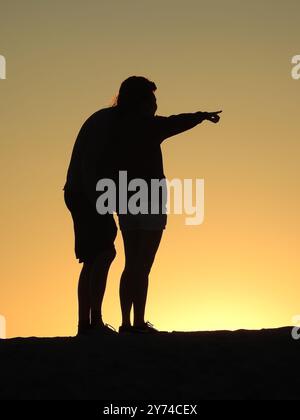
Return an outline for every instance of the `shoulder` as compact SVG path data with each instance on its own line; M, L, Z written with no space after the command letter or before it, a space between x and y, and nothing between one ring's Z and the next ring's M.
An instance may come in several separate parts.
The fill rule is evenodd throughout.
M84 123L84 125L92 125L95 123L108 121L116 112L115 107L107 107L109 108L104 108L99 110L94 113L89 117L87 119Z

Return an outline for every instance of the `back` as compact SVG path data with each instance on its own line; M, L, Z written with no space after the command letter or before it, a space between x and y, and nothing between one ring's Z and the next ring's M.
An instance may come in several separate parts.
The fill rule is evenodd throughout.
M79 192L88 195L95 190L95 186L97 181L97 171L101 171L101 167L105 161L105 155L107 146L109 142L109 137L115 114L115 107L110 107L98 111L87 119L80 130L74 145L70 162L67 174L67 179L64 188L70 191Z

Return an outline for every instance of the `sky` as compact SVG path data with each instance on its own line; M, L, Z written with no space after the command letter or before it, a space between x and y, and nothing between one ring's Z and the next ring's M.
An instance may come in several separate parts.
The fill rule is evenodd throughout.
M300 3L296 0L277 1L203 0L84 0L26 0L0 0L0 54L6 58L6 80L0 80L1 238L0 313L6 318L7 336L58 336L75 335L77 326L77 281L81 266L75 259L71 218L64 204L62 190L73 145L81 125L93 112L109 105L123 80L132 75L142 75L156 82L159 116L186 112L224 110L219 125L206 122L185 133L167 140L163 146L165 172L168 178L199 178L205 180L205 220L200 226L185 226L183 216L171 215L151 275L146 317L158 328L168 330L256 329L291 325L293 316L300 314L300 284L299 251L300 239L299 158L300 154L299 133L300 81L291 77L292 57L300 53ZM104 321L118 328L121 318L118 294L119 280L124 262L122 241L119 232L116 243L118 255L111 269L103 309Z

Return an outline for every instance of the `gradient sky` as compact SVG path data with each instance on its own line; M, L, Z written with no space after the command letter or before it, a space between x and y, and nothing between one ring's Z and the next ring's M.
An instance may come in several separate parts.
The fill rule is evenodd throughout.
M299 0L266 0L262 1L218 0L211 2L196 0L104 0L43 0L0 0L0 53L7 59L7 80L0 80L1 200L1 242L0 313L6 316L8 336L43 336L70 335L76 333L77 315L76 287L80 266L74 258L71 218L64 205L62 190L73 144L80 126L92 112L109 104L124 79L131 75L144 75L157 83L158 115L223 109L222 122L217 126L207 122L186 133L168 140L163 147L166 174L170 178L205 178L205 223L197 227L183 225L183 216L171 216L151 277L146 317L159 328L171 330L229 329L275 327L292 324L291 318L300 312L300 278L299 257L300 241L299 158L300 154L299 131L300 82L291 78L291 57L300 53ZM117 240L118 257L112 268L103 308L104 320L117 327L120 322L118 284L124 260L120 234Z

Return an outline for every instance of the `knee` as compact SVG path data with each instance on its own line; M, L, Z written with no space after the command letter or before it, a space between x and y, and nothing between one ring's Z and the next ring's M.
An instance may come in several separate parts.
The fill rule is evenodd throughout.
M102 263L104 263L111 264L114 260L117 254L115 248L111 249L108 249L101 252L95 257L94 262L102 261Z
M150 269L144 264L140 264L134 263L136 264L125 264L125 267L124 272L130 277L137 277L141 278L148 277L148 276L150 273Z
M106 251L104 255L106 259L109 263L112 263L116 257L117 253L116 254L116 250L114 247L113 249Z

